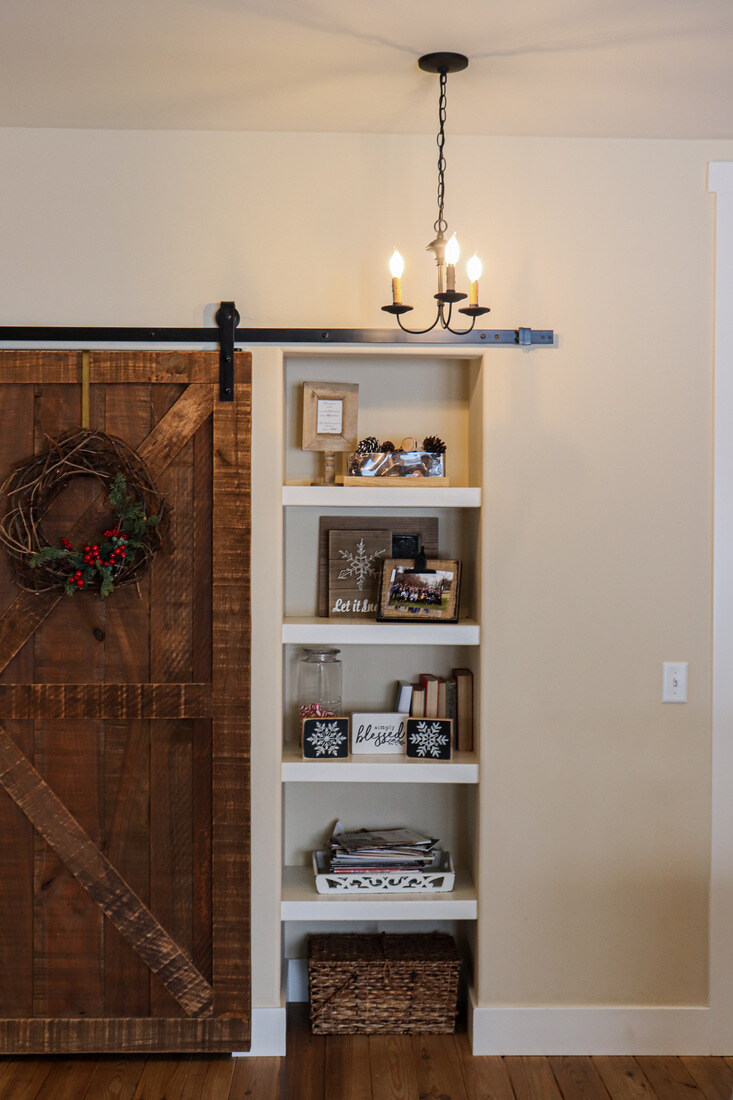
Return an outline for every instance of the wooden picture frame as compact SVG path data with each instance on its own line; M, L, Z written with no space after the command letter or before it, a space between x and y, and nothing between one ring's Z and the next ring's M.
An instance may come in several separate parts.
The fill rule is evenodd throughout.
M333 452L346 452L355 450L358 440L358 383L336 383L303 381L303 404L302 449L308 451Z
M351 531L390 530L392 542L391 558L400 558L415 555L422 545L428 558L438 557L439 522L437 517L427 516L396 517L392 516L341 516L328 515L319 517L318 602L317 611L318 617L329 617L329 537L331 531Z
M377 605L377 622L442 622L455 623L458 619L460 592L461 562L454 559L427 559L424 571L417 573L412 559L385 559L382 567Z

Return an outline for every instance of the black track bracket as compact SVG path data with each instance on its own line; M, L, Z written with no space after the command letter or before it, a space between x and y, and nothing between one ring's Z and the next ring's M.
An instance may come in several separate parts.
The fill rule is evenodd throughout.
M233 301L221 303L215 317L219 332L220 358L219 387L219 400L230 402L234 400L234 347L237 326L240 320L240 316Z

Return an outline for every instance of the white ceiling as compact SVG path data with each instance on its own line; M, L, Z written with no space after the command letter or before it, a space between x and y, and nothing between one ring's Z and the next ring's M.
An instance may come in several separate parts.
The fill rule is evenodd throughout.
M518 0L500 5L491 0L229 0L2 0L0 7L0 126L431 133L436 129L437 78L418 71L417 56L439 49L466 53L472 60L468 71L448 78L448 132L458 134L702 138L733 138L733 0Z

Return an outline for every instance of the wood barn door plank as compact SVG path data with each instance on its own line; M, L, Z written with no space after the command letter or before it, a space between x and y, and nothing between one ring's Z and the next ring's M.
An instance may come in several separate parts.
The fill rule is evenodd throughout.
M13 908L23 923L5 960L9 936L0 934L0 964L19 992L0 1001L0 1050L15 1053L112 1051L222 1051L248 1048L250 1027L249 826L249 596L251 356L235 354L235 402L219 403L217 352L91 352L90 422L134 446L173 508L170 531L148 577L105 600L19 593L4 554L0 563L0 784L11 797L0 799L0 844L11 892L0 914ZM0 476L79 422L82 391L81 353L0 353L0 401L10 394L14 430L0 442ZM78 479L57 499L43 524L51 543L66 534L73 539L108 515L109 504L92 479Z

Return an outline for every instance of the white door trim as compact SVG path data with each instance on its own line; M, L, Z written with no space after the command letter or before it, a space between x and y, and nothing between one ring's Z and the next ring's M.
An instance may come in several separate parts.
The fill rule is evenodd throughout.
M715 371L714 456L713 620L712 775L712 809L709 960L710 988L710 1044L713 1055L733 1053L733 162L714 162L709 165L708 190L716 193Z

